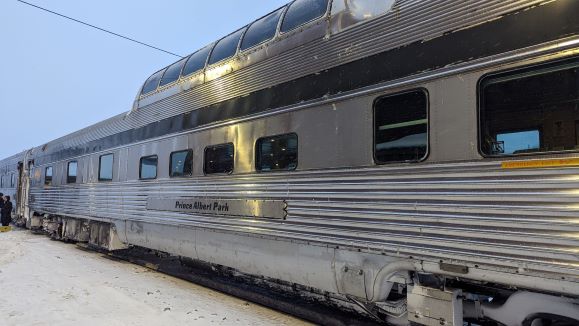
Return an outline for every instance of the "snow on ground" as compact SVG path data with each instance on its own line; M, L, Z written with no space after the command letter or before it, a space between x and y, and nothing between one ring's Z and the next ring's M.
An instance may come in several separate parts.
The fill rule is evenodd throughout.
M41 325L78 326L105 325L109 326L146 325L307 325L307 323L289 316L176 278L161 274L133 264L111 260L97 253L83 251L70 244L53 241L42 235L34 235L22 229L0 234L0 325Z

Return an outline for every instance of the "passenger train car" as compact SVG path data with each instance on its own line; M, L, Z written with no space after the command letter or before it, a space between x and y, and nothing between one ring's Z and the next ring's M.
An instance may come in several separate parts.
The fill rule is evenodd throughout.
M138 246L233 269L242 274L293 284L306 291L321 293L336 304L355 305L391 324L462 325L463 321L495 322L507 325L579 325L579 18L579 0L296 0L153 74L142 86L130 111L1 161L2 192L16 194L17 214L31 228L43 229L56 238L84 242L111 250Z

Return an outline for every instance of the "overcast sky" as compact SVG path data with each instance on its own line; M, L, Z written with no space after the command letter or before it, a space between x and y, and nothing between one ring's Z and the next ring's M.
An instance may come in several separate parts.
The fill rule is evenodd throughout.
M32 147L37 146L122 112L129 110L140 86L153 72L176 61L176 57L118 38L25 5L15 0L0 0L0 135L0 159ZM140 0L26 0L26 1L181 55L187 55L285 4L290 0L170 0L162 1Z

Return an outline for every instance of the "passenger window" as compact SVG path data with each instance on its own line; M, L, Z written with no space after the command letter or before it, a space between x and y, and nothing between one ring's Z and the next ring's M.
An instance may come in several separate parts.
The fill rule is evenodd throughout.
M481 132L480 147L483 155L492 156L501 156L560 151L579 149L577 126L579 119L579 57L573 59L490 75L482 79L480 83L480 126Z
M426 92L422 90L416 90L399 94L385 96L377 99L374 104L374 119L375 159L377 163L408 162L414 162L424 160L427 154L428 140L428 120L427 116L428 106L428 97Z
M143 95L151 92L157 89L160 80L165 70L161 70L152 75L145 83L142 90L141 94Z
M157 178L157 171L158 157L155 155L151 156L143 157L140 160L140 179L144 180Z
M78 164L76 161L72 161L68 163L67 172L67 183L76 183L77 179L77 170Z
M113 179L113 161L114 157L113 154L108 154L100 156L99 161L99 181L112 181Z
M212 52L209 60L209 64L213 64L228 58L232 57L236 53L240 38L243 33L244 29L241 29L229 35L219 41L215 46Z
M216 145L205 148L204 163L204 171L206 174L225 173L231 173L234 168L234 146L231 142L226 144Z
M178 80L181 73L182 68L186 61L186 59L182 59L168 67L165 71L159 85L162 86L166 85L175 81Z
M287 32L292 30L311 21L318 19L326 14L328 6L328 0L296 0L291 4L286 13L281 28L281 32Z
M296 133L288 134L262 138L259 139L256 144L256 170L264 172L268 171L291 170L295 170L298 162L298 139Z
M171 153L170 158L170 177L183 177L192 175L192 170L193 150L185 150L183 151L179 151Z
M45 179L44 184L47 185L52 185L53 172L53 168L50 166L45 168Z
M251 24L244 36L241 46L241 50L245 50L262 43L273 38L276 32L279 19L284 8L282 8L258 20Z
M182 76L186 76L196 72L204 68L210 51L212 47L208 46L191 55L187 61L184 67L182 72Z

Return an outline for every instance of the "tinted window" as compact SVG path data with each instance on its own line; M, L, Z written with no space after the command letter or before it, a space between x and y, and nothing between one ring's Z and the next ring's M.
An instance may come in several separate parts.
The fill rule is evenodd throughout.
M45 185L52 185L53 172L53 168L50 166L45 168Z
M193 154L192 150L186 150L184 151L180 151L171 153L170 158L170 177L175 177L192 176L192 166Z
M375 123L375 158L378 163L416 161L424 159L427 153L428 135L428 122L427 118L428 102L427 95L422 89L410 92L382 97L376 100L374 105Z
M78 164L76 161L72 161L68 163L67 172L67 183L76 183L77 177L77 168Z
M99 157L99 181L112 181L113 177L113 154L107 154Z
M146 94L153 91L157 89L160 80L163 74L164 70L162 70L152 75L145 83L143 87L141 95L142 94Z
M155 156L151 156L143 157L140 160L140 179L155 179L157 176L157 168L158 158L155 154Z
M281 31L284 32L290 31L308 22L316 19L322 16L326 13L328 5L328 0L297 0L291 4L286 13L282 24Z
M298 146L297 134L288 134L258 139L256 146L256 170L261 171L290 170L295 170L297 166Z
M212 46L208 46L191 55L187 61L183 69L182 76L188 75L198 71L204 68L210 51Z
M229 35L219 41L215 46L212 52L209 60L209 64L213 64L225 59L233 56L236 52L239 42L241 36L243 32L243 28L234 33Z
M168 67L163 75L160 82L160 86L163 86L175 81L178 80L181 72L181 70L187 59L183 59L179 61Z
M204 165L204 170L206 174L221 173L229 173L233 171L234 165L234 146L231 142L227 144L225 144L207 147L205 150Z
M579 58L492 75L482 79L480 85L481 104L480 111L481 134L480 145L483 154L495 156L570 150L575 150L579 149L577 126L579 119Z
M275 35L280 16L283 10L281 9L264 17L258 20L251 25L248 29L244 36L241 46L241 50L245 50L268 40L272 39Z

